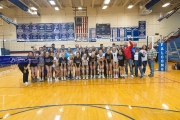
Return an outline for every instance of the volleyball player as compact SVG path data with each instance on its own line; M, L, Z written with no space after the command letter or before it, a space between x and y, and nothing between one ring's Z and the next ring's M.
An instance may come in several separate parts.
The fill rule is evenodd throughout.
M97 57L95 56L95 52L92 52L91 56L89 57L90 65L90 70L91 74L90 72L91 76L91 80L93 77L93 72L94 74L94 80L96 77L96 69Z
M100 51L99 49L99 54L97 56L98 63L99 69L99 77L97 78L102 78L100 77L105 78L104 75L104 56L101 49Z
M85 71L86 73L86 79L88 79L89 71L89 67L88 62L89 64L89 58L88 58L86 53L85 52L82 58L82 75L84 80L85 78Z
M80 54L81 53L77 52L75 57L74 58L74 64L75 68L76 80L79 79L81 79L80 75L80 71L81 61Z
M113 62L113 66L114 78L118 78L118 63L117 52L116 47L114 47L112 48Z
M60 69L59 64L59 53L56 53L55 58L54 56L54 61L52 62L54 62L53 66L55 73L55 81L59 81L59 72L60 74L59 69Z
M73 54L70 54L70 57L68 59L68 65L67 63L68 67L68 81L70 78L74 79L73 74L73 61L74 57L73 59ZM71 78L70 76L71 74Z
M44 51L41 51L39 57L38 67L39 73L39 81L42 82L44 81L44 63L45 65L44 56Z
M50 81L52 81L52 69L53 61L53 57L49 55L51 54L48 52L46 52L45 57L45 63L47 72L47 76L48 80L47 78L48 83Z
M39 59L39 57L38 53L37 53L33 55L33 52L32 54L31 52L32 56L30 63L31 72L32 82L37 82L37 75L38 69L37 65L39 61L38 57Z
M112 78L112 62L113 56L110 52L110 49L107 49L107 51L105 55L106 65L106 70L107 78L110 78L108 77Z
M61 80L66 80L67 64L67 58L66 58L64 53L61 53L61 58L59 58L59 62L61 71Z
M125 77L125 73L124 66L125 57L123 53L123 50L121 49L119 49L117 56L118 60L118 64L120 71L120 77L124 77L123 78Z

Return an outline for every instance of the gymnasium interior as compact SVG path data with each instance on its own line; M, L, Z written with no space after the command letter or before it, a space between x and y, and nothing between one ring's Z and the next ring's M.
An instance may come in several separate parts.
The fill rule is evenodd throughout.
M15 120L180 120L180 37L180 0L0 0L0 119ZM146 76L142 78L128 76L124 78L102 78L74 80L62 80L49 82L45 79L44 82L31 82L31 71L29 67L28 85L23 83L23 75L18 67L19 57L26 57L35 47L38 51L40 47L46 46L48 49L54 44L56 48L62 49L62 44L66 49L70 48L74 51L77 45L81 48L91 48L92 46L99 49L102 44L106 48L111 48L114 44L116 48L125 45L123 43L130 41L137 44L137 47L142 48L142 46L151 44L153 48L157 51L157 58L154 65L154 76L149 78L150 69L147 64ZM97 73L99 68L97 67Z

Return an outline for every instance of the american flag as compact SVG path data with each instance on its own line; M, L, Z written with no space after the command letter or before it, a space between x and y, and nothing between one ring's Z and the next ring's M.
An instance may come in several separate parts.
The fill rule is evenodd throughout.
M88 36L88 17L77 17L82 20L81 22L83 23L79 23L77 24L76 22L75 30L76 28L75 34L76 32L76 39L78 39L87 38ZM76 17L75 19L77 20Z

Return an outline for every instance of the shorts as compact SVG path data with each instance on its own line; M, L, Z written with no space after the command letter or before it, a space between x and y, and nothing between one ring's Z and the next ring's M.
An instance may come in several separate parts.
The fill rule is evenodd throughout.
M51 66L54 64L52 63L47 63L44 65Z
M30 67L37 67L37 64L32 64L34 63L30 64Z
M78 63L76 63L76 67L80 67L80 64Z
M118 63L119 66L123 67L124 65L124 63Z
M44 64L38 64L39 67L44 67Z

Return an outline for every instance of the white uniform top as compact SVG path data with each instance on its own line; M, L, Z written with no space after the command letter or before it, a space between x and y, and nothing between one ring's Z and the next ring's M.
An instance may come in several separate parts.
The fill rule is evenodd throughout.
M84 57L82 57L82 65L88 65L89 58L87 57L86 61L85 59L84 61Z
M59 59L55 57L54 56L53 66L51 67L55 67L59 66ZM54 65L54 61L56 61L56 63Z
M139 53L137 51L134 55L134 60L138 60Z
M103 53L101 57L98 53L97 57L98 61L99 59L103 59L105 56Z
M69 56L67 60L68 60L68 65L73 65L73 58L71 61Z
M117 50L116 52L112 52L113 58L113 62L118 62L117 54Z
M144 55L146 56L142 57L142 61L147 61L147 51L145 50L140 50L140 52Z

